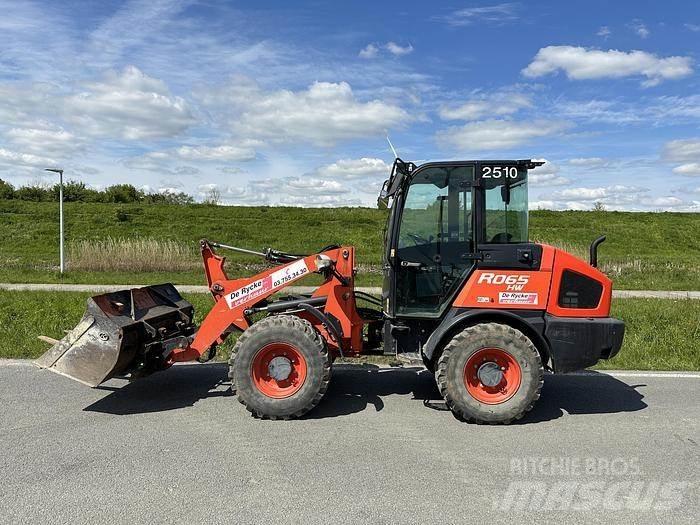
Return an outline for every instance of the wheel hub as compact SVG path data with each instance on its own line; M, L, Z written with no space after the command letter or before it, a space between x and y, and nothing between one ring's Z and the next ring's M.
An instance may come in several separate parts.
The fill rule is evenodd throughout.
M287 357L281 356L277 356L271 360L268 366L268 372L270 377L278 381L284 381L291 375L292 369L292 363Z
M274 399L282 399L292 396L302 388L307 376L307 362L300 349L286 342L274 342L266 345L256 352L252 362L250 371L254 384L262 394Z
M503 372L498 364L494 362L486 362L479 367L477 375L481 383L485 386L490 387L494 387L500 384L504 376Z
M464 369L464 383L467 391L473 398L482 403L489 405L504 403L514 396L520 387L522 379L522 371L520 365L513 355L501 348L487 347L474 352L467 360Z

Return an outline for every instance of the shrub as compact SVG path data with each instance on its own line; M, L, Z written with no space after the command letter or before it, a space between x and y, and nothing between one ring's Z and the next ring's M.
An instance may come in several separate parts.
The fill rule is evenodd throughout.
M95 202L99 200L100 193L98 191L88 188L83 182L75 181L69 181L64 183L63 192L63 198L65 202ZM60 184L56 184L51 188L52 198L54 200L59 200Z
M130 215L122 208L118 208L115 213L115 217L118 223L119 222L128 222L130 219Z
M29 185L18 188L15 192L15 198L21 200L38 202L43 201L49 201L53 200L51 190L39 185Z
M9 183L1 179L0 180L0 199L12 199L14 196L14 187Z
M103 193L105 202L118 203L128 203L141 202L145 196L143 192L130 184L118 184L106 188Z

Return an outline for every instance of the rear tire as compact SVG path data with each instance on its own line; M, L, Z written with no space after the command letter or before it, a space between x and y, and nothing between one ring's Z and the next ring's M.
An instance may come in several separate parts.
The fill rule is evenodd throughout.
M458 334L447 344L438 360L435 373L437 385L448 406L458 418L471 422L493 424L507 424L522 417L534 404L539 397L543 382L543 367L538 351L530 340L521 332L510 326L496 323L484 323L469 327Z
M256 417L274 419L290 419L300 417L318 404L327 390L331 372L331 364L325 341L308 321L292 315L278 315L265 318L254 324L240 336L234 347L229 363L229 374L232 391L237 394L239 401Z

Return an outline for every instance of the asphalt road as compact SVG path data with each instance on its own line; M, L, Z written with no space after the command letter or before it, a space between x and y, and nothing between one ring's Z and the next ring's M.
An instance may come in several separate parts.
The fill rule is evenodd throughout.
M274 422L253 419L228 391L225 365L183 365L135 383L113 380L100 389L90 389L66 378L20 363L0 362L0 473L0 520L4 523L415 523L505 522L610 523L692 523L699 515L700 374L601 374L547 377L540 402L524 420L508 427L465 425L444 410L429 373L420 369L337 366L327 397L316 410L300 421Z

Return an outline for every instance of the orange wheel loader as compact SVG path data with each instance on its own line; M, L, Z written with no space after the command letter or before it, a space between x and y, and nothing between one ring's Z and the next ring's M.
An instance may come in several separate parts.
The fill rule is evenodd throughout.
M613 283L596 268L600 237L591 244L588 263L554 247L528 241L528 171L542 163L529 160L455 161L417 165L397 159L379 197L390 209L384 238L383 285L380 299L355 289L355 252L352 246L331 245L307 256L270 249L257 252L202 240L201 251L208 286L215 303L199 327L194 325L192 308L171 283L93 296L80 323L37 361L38 365L94 387L114 376L137 378L166 369L178 362L211 360L224 340L234 332L239 334L230 361L231 388L254 416L273 419L296 418L315 408L327 390L335 358L375 353L395 356L402 361L421 363L434 374L440 392L457 418L478 423L508 423L523 416L539 398L545 369L558 374L583 369L617 354L623 341L624 323L609 316ZM218 248L260 255L270 263L269 269L252 277L230 279ZM321 274L324 282L308 295L284 294L285 288L312 274ZM357 307L359 301L372 307Z

